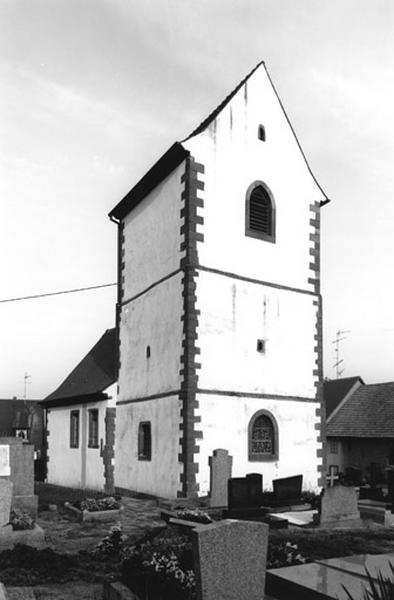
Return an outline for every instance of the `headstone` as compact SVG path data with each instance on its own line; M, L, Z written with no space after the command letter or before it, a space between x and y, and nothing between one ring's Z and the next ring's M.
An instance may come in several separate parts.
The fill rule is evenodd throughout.
M249 506L249 487L248 482L246 478L232 478L228 480L228 503L229 509L248 508Z
M373 488L369 486L363 486L359 488L359 498L360 500L365 499L381 501L385 500L384 499L383 492L382 488Z
M38 505L38 498L34 493L34 446L23 442L22 438L4 437L0 439L0 446L9 446L9 463L10 469L7 477L13 484L12 509L16 508L30 513L32 516L36 516Z
M370 465L370 483L372 487L374 487L385 482L385 478L383 472L383 468L381 464L375 462L371 462Z
M360 468L351 466L351 467L346 468L345 473L345 480L350 484L356 486L361 486L362 484L362 471Z
M202 525L196 528L191 532L195 557L195 566L198 600L261 600L264 596L268 533L268 526L264 523L232 520L223 520L210 525Z
M12 492L13 486L12 482L4 478L0 478L0 528L8 524L10 520L10 516L12 497Z
M233 459L229 454L227 450L221 449L215 449L211 457L209 457L210 475L210 507L223 507L228 505L228 482L231 477Z
M387 469L387 478L388 494L388 498L390 502L394 502L394 469L389 468L391 469Z
M284 506L294 504L301 502L302 487L303 475L297 475L295 476L273 480L274 502L276 506Z
M249 499L249 507L256 507L261 506L262 502L263 478L262 474L256 473L246 474L246 479L248 483Z
M330 487L325 489L321 502L320 524L323 526L339 526L343 525L345 521L349 522L354 522L354 524L361 524L357 501L357 495L356 490L352 487L342 486L338 486Z

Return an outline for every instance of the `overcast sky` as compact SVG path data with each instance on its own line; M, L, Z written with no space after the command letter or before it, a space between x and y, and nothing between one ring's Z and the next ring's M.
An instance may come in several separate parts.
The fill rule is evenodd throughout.
M394 2L385 0L0 0L0 163L1 241L0 280L1 299L116 282L116 227L106 215L171 143L185 137L233 88L258 61L264 59L316 177L333 202L324 208L322 230L325 376L334 377L333 340L338 329L351 330L341 347L346 376L360 374L367 383L394 380L394 266ZM0 397L23 396L23 373L32 375L27 392L30 398L43 398L57 387L115 319L116 287L28 301L0 304Z

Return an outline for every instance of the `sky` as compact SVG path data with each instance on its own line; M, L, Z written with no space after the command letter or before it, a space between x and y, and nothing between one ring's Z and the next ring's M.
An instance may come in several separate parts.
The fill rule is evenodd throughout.
M366 383L394 380L393 258L394 254L394 3L390 0L124 0L0 0L0 300L116 282L116 227L106 215L171 144L186 137L260 60L264 59L315 175L332 202L322 210L322 288L324 307L324 375L335 378L333 341L338 330L349 331L339 346L345 376L361 375ZM56 388L108 328L115 326L115 286L85 292L0 304L0 398L24 396L24 374L29 374L26 397L42 399Z

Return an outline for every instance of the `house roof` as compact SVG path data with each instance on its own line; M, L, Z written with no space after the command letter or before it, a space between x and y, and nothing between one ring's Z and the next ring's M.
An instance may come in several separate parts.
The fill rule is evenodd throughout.
M117 377L116 360L116 329L107 329L106 332L56 390L46 397L43 402L46 407L55 406L61 404L67 404L78 403L82 401L92 401L106 398L106 395L102 393L111 385L116 382Z
M322 206L330 201L326 194L318 182L312 171L299 141L269 74L264 61L260 61L237 85L197 128L181 142L175 142L169 149L138 182L114 208L110 211L109 216L112 220L121 220L132 210L188 156L190 152L181 144L189 139L203 132L209 125L219 114L242 87L258 68L263 67L265 70L270 83L298 146L310 174L323 195L324 199L321 203Z
M355 390L326 424L326 430L327 436L338 437L394 438L394 382L376 384L362 385Z
M343 378L334 380L324 381L323 388L324 401L326 410L326 417L328 418L354 386L357 383L364 384L363 380L358 375L353 377Z

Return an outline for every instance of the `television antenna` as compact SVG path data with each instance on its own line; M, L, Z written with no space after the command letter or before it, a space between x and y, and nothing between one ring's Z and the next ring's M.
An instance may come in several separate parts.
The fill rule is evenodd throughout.
M345 369L340 367L343 367L344 359L340 358L340 353L339 355L340 347L340 342L341 342L347 339L346 334L351 333L351 330L337 330L335 339L331 342L335 345L334 351L335 355L335 362L333 366L336 371L336 376L337 380L343 373Z

